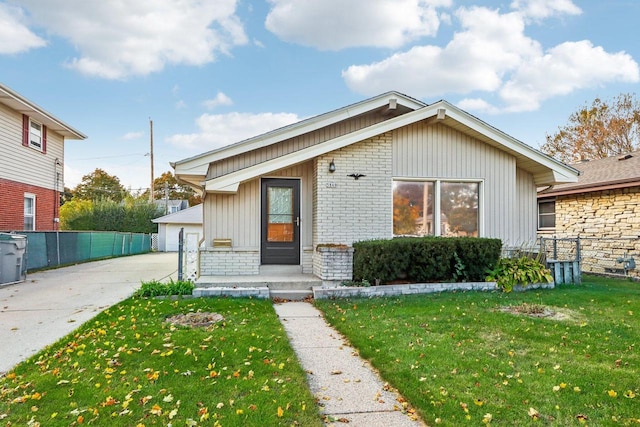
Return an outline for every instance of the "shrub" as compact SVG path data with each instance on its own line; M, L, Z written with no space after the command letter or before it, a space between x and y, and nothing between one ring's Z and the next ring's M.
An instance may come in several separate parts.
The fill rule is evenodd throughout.
M489 270L486 281L495 281L498 287L507 292L512 292L514 285L520 285L525 286L529 284L540 283L549 283L554 281L550 271L539 260L526 256L514 258L501 258L494 268Z
M167 284L156 280L141 283L141 287L134 293L133 297L153 297L158 296L181 295L191 295L195 285L189 281L174 281L171 279Z
M456 281L483 281L486 270L494 268L500 257L502 242L498 239L476 238L412 237L387 240L366 241L354 243L354 281L360 281L365 279L373 283L378 278L382 284L397 280L405 280L413 282Z

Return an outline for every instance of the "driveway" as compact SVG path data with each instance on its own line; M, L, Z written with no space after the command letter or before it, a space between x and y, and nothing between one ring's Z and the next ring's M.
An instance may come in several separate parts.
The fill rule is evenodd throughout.
M140 281L177 279L177 253L149 253L81 264L57 269L28 274L26 282L0 287L0 375L47 346L57 341L103 310L128 297L140 287Z

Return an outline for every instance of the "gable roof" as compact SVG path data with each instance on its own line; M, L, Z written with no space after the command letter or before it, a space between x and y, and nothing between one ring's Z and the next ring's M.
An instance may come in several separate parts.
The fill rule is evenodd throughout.
M564 164L523 143L443 100L427 105L414 100L412 110L403 114L361 129L279 157L202 182L206 176L210 162L233 156L262 147L261 142L272 144L293 136L286 129L292 130L297 136L317 128L318 124L324 126L324 115L283 128L285 131L266 134L249 140L173 164L176 176L195 185L194 178L200 179L200 189L207 192L220 193L235 193L241 183L271 172L306 161L318 156L375 136L424 120L430 123L441 123L475 138L512 155L516 158L516 166L533 174L537 186L573 182L577 180L578 170ZM396 96L403 98L398 103L413 99L395 92L389 92L356 105L363 107L373 100L392 104ZM349 106L331 113L335 117L349 118Z
M577 182L561 184L550 187L539 192L539 197L553 196L580 193L635 186L640 186L640 151L636 151L625 155L619 155L597 160L585 161L571 165L580 171L580 175Z
M346 119L377 110L398 110L400 114L422 108L427 105L422 102L398 92L392 91L316 116L295 123L248 139L172 163L177 178L179 174L181 180L197 187L206 176L210 163L221 160L264 147L340 122Z
M170 224L203 224L203 206L204 205L200 204L171 214L156 218L152 220L153 223Z
M18 112L33 118L39 122L45 125L51 130L63 136L68 139L82 140L88 138L84 134L68 125L32 102L28 100L4 85L0 83L0 103Z

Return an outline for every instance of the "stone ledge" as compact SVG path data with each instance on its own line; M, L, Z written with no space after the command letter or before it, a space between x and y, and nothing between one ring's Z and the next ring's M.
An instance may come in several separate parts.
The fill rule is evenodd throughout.
M260 299L270 299L269 287L214 287L212 288L195 288L192 293L193 297L252 297Z
M384 285L368 287L348 287L344 286L326 287L314 287L312 288L315 299L322 299L346 297L366 297L389 296L424 294L451 291L498 291L495 282L460 282L458 283L424 283L393 285ZM531 284L524 287L520 285L515 286L513 291L524 291L532 289L554 289L555 283L541 283L539 284Z

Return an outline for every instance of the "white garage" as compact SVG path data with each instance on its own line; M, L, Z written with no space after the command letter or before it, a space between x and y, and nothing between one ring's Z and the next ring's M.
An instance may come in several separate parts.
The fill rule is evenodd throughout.
M165 252L173 252L178 251L179 237L180 228L184 228L185 238L187 234L198 234L198 241L203 235L203 229L202 225L203 219L202 203L195 206L167 215L151 220L158 225L158 251Z

